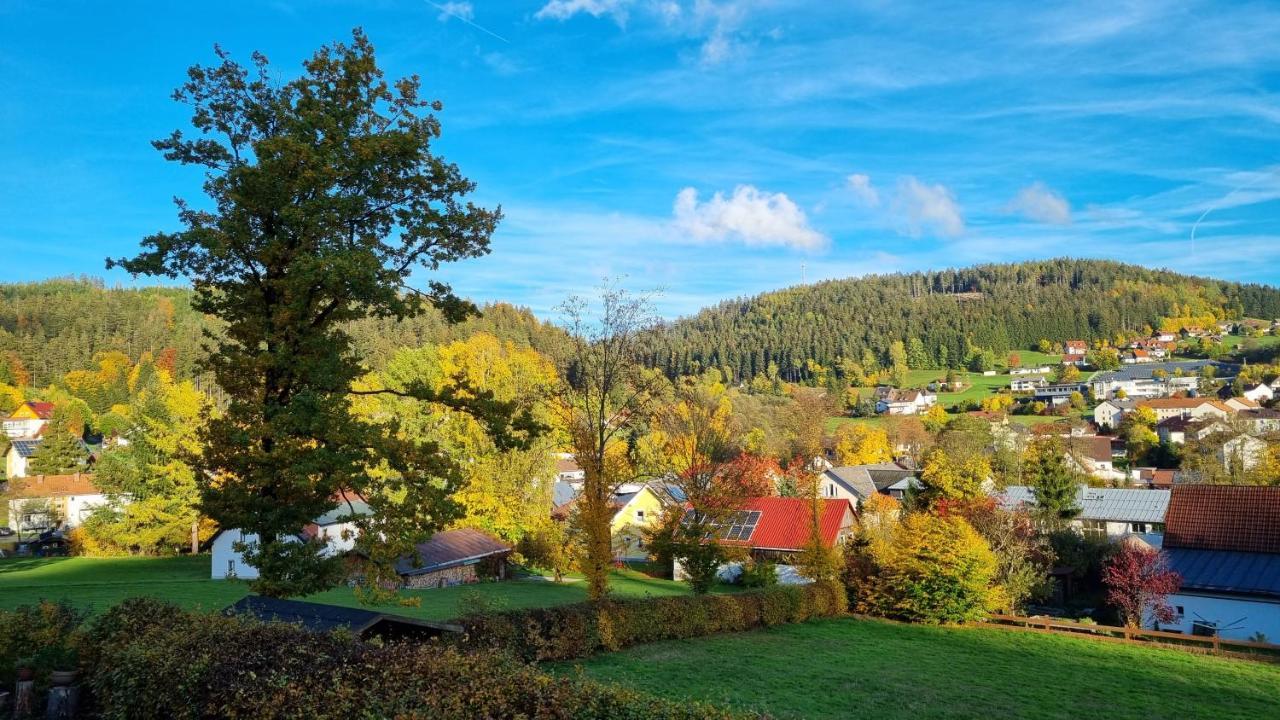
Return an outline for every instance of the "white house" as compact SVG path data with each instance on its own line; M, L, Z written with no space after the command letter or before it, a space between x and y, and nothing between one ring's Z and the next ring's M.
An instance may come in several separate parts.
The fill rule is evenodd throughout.
M1094 409L1094 422L1100 428L1107 428L1114 429L1118 428L1124 417L1136 407L1137 402L1133 400L1121 400L1112 398L1105 400L1097 405Z
M1169 566L1181 575L1181 588L1167 599L1177 616L1173 623L1159 625L1161 630L1245 640L1262 633L1270 643L1280 640L1280 487L1175 484L1168 510L1164 550Z
M360 499L343 497L335 508L316 519L296 534L288 536L287 540L301 542L317 538L325 543L320 555L327 557L345 552L355 547L357 528L353 519L371 513L368 503ZM234 548L237 543L257 544L258 538L257 534L243 532L237 528L220 530L211 541L211 578L216 579L254 579L258 577L257 569L248 564L241 553Z
M1170 498L1170 491L1161 489L1095 488L1081 485L1076 504L1082 512L1070 523L1086 536L1114 540L1134 534L1153 547L1160 547L1165 530L1165 517ZM1034 492L1029 486L1008 486L996 500L1007 509L1033 508L1036 504Z
M1257 403L1261 404L1269 401L1274 398L1275 394L1271 387L1264 383L1259 383L1254 385L1246 386L1241 395Z
M889 387L879 387L876 392L877 403L876 408L878 413L893 415L914 415L923 413L935 404L938 397L934 394L926 391L913 389L901 389Z
M1114 397L1117 392L1123 390L1128 398L1152 398L1167 397L1176 393L1193 393L1198 391L1200 376L1205 367L1213 367L1216 378L1229 380L1235 376L1239 366L1208 360L1142 363L1124 366L1117 370L1099 372L1089 380L1095 398L1101 399Z
M1047 385L1047 380L1042 376L1032 376L1016 377L1012 379L1010 385L1011 391L1016 393L1027 392L1033 392L1039 388Z
M1228 471L1235 469L1243 471L1248 471L1263 461L1268 450L1268 446L1265 441L1247 434L1240 434L1226 441L1218 450L1216 454L1218 459Z
M19 532L40 531L51 529L71 529L80 525L96 509L109 503L109 498L99 490L93 482L93 476L88 474L27 476L11 482L7 494L10 526Z
M1188 397L1184 398L1156 398L1138 402L1137 407L1151 409L1159 422L1174 418L1182 418L1200 420L1212 418L1223 419L1234 414L1234 410L1221 401L1212 398L1198 397Z
M3 420L3 431L9 438L33 438L38 437L45 426L52 417L55 409L53 403L28 401L23 403L8 417Z
M1255 435L1264 435L1274 433L1280 433L1280 410L1262 408L1242 411L1236 415L1240 421L1248 425Z
M1046 375L1051 373L1051 368L1045 365L1034 367L1026 367L1012 368L1008 371L1011 376L1033 375Z

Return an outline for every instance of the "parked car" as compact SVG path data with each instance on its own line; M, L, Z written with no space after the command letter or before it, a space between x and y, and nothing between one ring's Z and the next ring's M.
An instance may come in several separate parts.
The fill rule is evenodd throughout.
M0 526L0 537L5 537L10 536L15 534L11 528L7 526Z

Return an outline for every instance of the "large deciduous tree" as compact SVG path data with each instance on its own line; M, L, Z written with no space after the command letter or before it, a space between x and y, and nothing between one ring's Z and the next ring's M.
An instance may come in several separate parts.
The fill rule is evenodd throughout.
M333 583L338 562L319 553L319 542L297 543L290 537L344 496L364 495L375 512L359 520L367 556L380 568L459 512L448 497L460 480L457 466L431 442L419 443L396 433L394 418L382 424L351 417L353 381L365 373L345 327L358 318L406 318L433 306L455 321L474 309L439 281L428 281L425 292L407 287L413 272L485 254L500 214L463 201L475 186L457 167L432 153L432 143L440 134L439 103L422 99L417 76L386 82L367 37L357 29L350 44L324 46L303 64L302 76L286 82L275 80L261 54L246 68L218 49L219 64L192 67L174 99L191 106L195 138L178 131L154 144L169 160L205 169L208 209L177 201L182 230L148 236L136 258L107 261L132 273L188 279L194 287L193 308L220 319L224 331L209 338L204 363L228 398L226 411L202 427L203 452L197 461L204 511L224 527L238 527L260 538L245 548L247 561L259 569L258 591L278 595L307 593ZM481 393L437 392L421 386L400 391L476 413L505 435L509 410Z
M636 360L638 336L656 322L648 297L630 294L614 285L602 287L598 307L594 308L582 297L569 298L561 308L573 340L567 382L559 402L560 425L564 428L577 463L584 473L583 485L575 503L575 519L582 536L582 555L579 565L588 582L589 597L596 602L608 596L608 578L612 563L611 521L614 513L613 499L618 487L635 476L629 448L633 428L651 404L652 395L666 382L665 378L640 366Z

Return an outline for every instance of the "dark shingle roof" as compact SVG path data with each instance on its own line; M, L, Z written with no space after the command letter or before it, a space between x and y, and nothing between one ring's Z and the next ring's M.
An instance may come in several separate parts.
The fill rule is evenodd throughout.
M1280 553L1280 487L1203 485L1174 485L1166 520L1164 547L1261 553Z
M223 610L223 614L228 616L243 615L266 621L282 622L299 625L312 632L326 632L341 629L350 631L362 637L377 625L391 623L406 628L417 628L434 631L426 634L436 634L440 631L457 629L449 624L426 621L364 609L345 607L251 595L245 597Z
M470 528L463 528L436 533L429 541L416 545L418 562L409 557L401 558L397 563L396 572L403 575L415 575L436 571L486 557L510 552L511 547L482 531Z
M1280 554L1177 548L1166 547L1164 551L1168 558L1170 568L1178 572L1182 577L1181 587L1185 590L1200 590L1225 593L1258 594L1280 598Z

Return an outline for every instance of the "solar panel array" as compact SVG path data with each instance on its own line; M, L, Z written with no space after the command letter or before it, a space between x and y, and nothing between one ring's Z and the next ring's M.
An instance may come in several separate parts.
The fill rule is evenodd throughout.
M721 540L738 540L745 541L750 539L762 514L760 511L737 512L730 521L726 523L725 528L721 534Z

